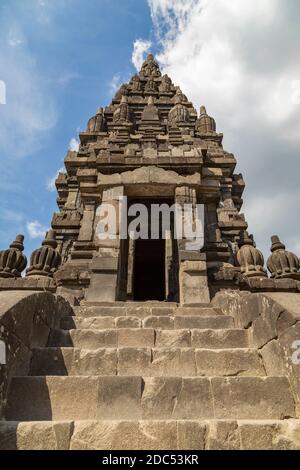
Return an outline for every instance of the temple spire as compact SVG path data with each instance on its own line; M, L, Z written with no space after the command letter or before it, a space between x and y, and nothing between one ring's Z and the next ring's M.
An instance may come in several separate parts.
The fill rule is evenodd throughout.
M141 69L140 74L143 77L160 77L161 75L160 69L158 64L156 60L154 58L153 54L149 53L147 57L147 58L143 64Z

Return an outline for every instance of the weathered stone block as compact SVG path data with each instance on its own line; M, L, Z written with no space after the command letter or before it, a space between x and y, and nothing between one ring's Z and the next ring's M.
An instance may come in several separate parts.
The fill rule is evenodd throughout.
M240 348L245 348L249 347L248 330L228 329L206 329L202 330L198 329L191 329L191 346L197 348L217 349Z
M141 418L141 406L142 384L142 379L139 377L101 377L98 382L99 386L98 395L97 418L102 420L105 419L137 419Z
M218 421L214 420L209 422L209 431L207 439L207 450L240 450L240 442L239 427L237 421Z
M195 351L197 374L199 376L265 376L265 371L261 360L257 351L249 349L219 350L198 350Z
M193 421L177 421L177 450L195 450L199 451L205 449L205 441L206 437L207 427L205 422Z
M193 349L189 348L180 348L168 347L170 348L163 347L165 348L154 349L152 352L151 376L171 377L174 376L189 376L191 377L196 375L195 353Z
M267 377L263 378L255 377L232 377L230 378L212 378L211 380L214 399L215 411L215 417L219 419L282 419L286 417L295 417L295 407L293 398L288 380L284 377Z
M105 347L117 347L118 343L118 332L116 329L106 330L70 330L70 336L72 341L72 345L76 348L89 349L97 349Z
M89 377L27 377L13 378L11 385L8 403L6 411L6 419L14 421L18 420L23 421L71 420L91 419L95 419L97 414L98 390L98 379L95 377Z
M71 450L161 450L176 449L177 435L177 428L176 421L93 421L91 422L76 422L71 441Z
M170 419L168 418L181 419L208 418L213 416L213 404L209 380L204 378L145 378L145 385L142 397L143 419L151 418Z
M154 330L149 328L147 329L143 328L138 329L118 329L118 347L154 347Z
M173 329L174 327L174 317L162 316L150 316L152 317L148 317L143 320L143 326L144 328L165 329Z
M256 450L296 450L300 448L300 425L299 421L289 420L290 421L278 422L266 422L260 421L244 422L246 423L241 422L239 426L241 439L241 449Z
M118 374L126 376L127 375L136 376L151 375L151 366L152 354L151 349L147 348L127 348L123 347L118 350Z
M272 376L282 376L286 375L287 371L287 367L284 362L284 352L277 340L272 340L265 345L260 351L263 359L267 375Z
M126 317L117 317L115 321L115 327L118 328L141 328L142 324L142 322L140 318L133 316L130 316Z
M156 334L155 347L171 347L169 346L178 347L191 347L191 334L190 330L157 330Z
M70 440L73 429L73 423L69 421L62 422L25 422L21 423L15 422L0 422L0 450L37 450L69 450Z
M180 264L179 282L180 284L180 301L182 304L203 303L210 303L210 296L208 288L206 265L206 261L185 261Z
M197 316L190 317L186 316L186 317L179 316L174 318L174 328L177 329L218 329L233 328L234 326L233 322L233 318L228 316L206 317L195 317Z

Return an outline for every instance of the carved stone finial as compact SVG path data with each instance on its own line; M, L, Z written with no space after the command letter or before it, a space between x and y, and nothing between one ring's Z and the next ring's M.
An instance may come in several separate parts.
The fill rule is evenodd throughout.
M271 278L279 279L282 278L291 278L300 279L299 266L300 268L298 257L293 253L287 251L285 245L280 241L279 237L275 235L271 237L272 244L271 249L272 254L269 258L267 264L268 269L271 274Z
M24 242L24 235L17 235L15 241L11 243L9 249L0 252L0 277L6 278L10 277L12 278L17 277L21 277L22 273L26 267L27 261L26 256L22 253L24 249L23 240Z
M143 64L141 70L141 75L145 77L157 77L161 76L161 74L158 63L155 61L154 57L151 53L149 53L146 60Z
M30 267L28 268L26 276L45 277L43 276L52 277L57 270L61 262L61 258L60 254L56 251L57 245L55 231L51 230L46 233L46 236L43 242L41 247L33 252L31 256L30 263Z
M141 121L155 121L159 122L159 113L157 108L155 105L153 96L149 96L147 105L145 107L142 113L141 117Z
M153 78L148 78L150 79L146 82L145 89L145 93L157 93L157 85Z
M120 104L114 113L113 118L114 125L115 124L130 123L130 111L128 103L128 99L127 96L123 95L121 99L121 103Z
M236 255L237 262L241 269L241 273L248 277L267 277L267 274L264 268L264 259L263 255L260 250L257 249L253 240L253 237L249 236L247 232L241 234L242 246L238 251Z
M169 113L168 120L170 126L174 126L183 125L190 122L190 116L189 111L186 105L185 104L184 96L181 91L177 90L177 92L175 98L175 106L171 109Z
M188 102L187 96L184 94L180 88L181 87L177 87L177 89L174 100L175 104L186 103Z
M104 112L103 108L98 108L96 115L91 118L88 122L87 128L87 132L103 132L105 129L106 120L105 119Z
M159 92L163 94L164 93L170 93L171 91L172 86L172 82L168 75L163 75L161 83L159 87Z
M216 132L216 123L214 119L207 114L205 106L201 106L200 111L200 116L198 120L197 119L196 127L199 133L202 134L211 134Z
M137 74L132 77L132 91L135 92L140 92L142 89L141 81L139 76Z

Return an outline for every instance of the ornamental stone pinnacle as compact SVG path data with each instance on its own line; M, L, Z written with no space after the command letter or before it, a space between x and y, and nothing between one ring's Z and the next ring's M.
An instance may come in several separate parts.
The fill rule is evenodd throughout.
M201 135L212 134L216 132L216 123L214 119L207 114L205 106L201 106L200 111L200 116L197 122L197 128L199 132Z
M60 254L56 250L57 246L57 242L55 238L55 233L53 230L49 230L46 235L41 247L33 252L31 256L30 263L30 267L28 268L26 276L28 277L32 276L39 277L53 277L53 275L57 270L61 262L61 258Z
M271 278L279 279L282 278L289 278L300 279L299 266L299 258L293 253L287 251L285 245L280 241L279 237L275 235L271 237L272 244L271 249L272 254L269 258L267 263L268 269L271 274Z
M266 272L264 268L264 258L262 253L257 249L253 240L246 232L242 239L242 246L238 251L236 255L237 260L238 264L241 268L241 273L248 277L265 277L267 276Z
M22 273L26 267L27 261L26 256L22 253L24 249L24 244L23 246L24 239L24 235L17 235L15 241L11 243L9 249L0 252L0 277L4 278L8 278L21 277Z
M162 75L161 74L158 63L155 61L154 57L150 52L147 57L146 61L143 64L141 69L140 74L143 77L159 77Z

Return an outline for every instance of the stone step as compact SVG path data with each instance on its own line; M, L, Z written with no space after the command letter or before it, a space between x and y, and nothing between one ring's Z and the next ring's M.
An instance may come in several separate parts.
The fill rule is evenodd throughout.
M143 318L132 316L123 316L119 317L107 316L90 317L70 316L68 317L63 317L61 321L61 328L66 330L73 329L99 329L126 328L154 328L158 329L199 328L229 328L234 326L234 319L230 316L210 316L206 317L196 316L150 316Z
M44 348L35 350L32 358L30 376L57 375L82 376L86 375L113 376L139 376L144 375L148 377L201 376L265 376L265 371L262 360L257 350L253 349L233 349L221 350L186 348L161 348L157 349L145 348L105 348L91 351L82 349L68 348Z
M68 421L0 422L0 450L177 450L300 450L300 420L294 419L285 420L187 420L146 420Z
M48 347L71 347L87 349L97 349L105 347L111 348L122 347L147 347L151 348L168 347L188 347L220 349L248 347L248 333L243 330L233 329L214 329L192 329L164 330L149 328L138 328L134 329L122 328L124 329L88 330L90 329L65 330L53 330L49 339Z
M190 307L184 306L171 306L167 303L152 305L143 304L137 305L124 303L122 306L116 305L108 305L97 306L93 305L87 306L82 305L77 307L73 307L75 317L76 316L89 317L106 316L115 317L128 316L132 316L140 318L145 318L151 316L211 316L222 315L222 312L220 308L209 306L211 305Z
M152 307L176 307L179 305L177 302L155 301L156 300L150 301L115 301L107 302L101 301L97 302L97 301L90 302L85 300L81 300L80 306L87 307L93 307L97 306L112 307L118 306L119 307L139 307L143 306ZM209 302L204 304L197 304L199 306L210 306Z
M80 420L129 420L152 419L276 419L296 417L294 400L287 377L216 377L210 378L196 377L143 377L97 376L69 377L48 376L46 377L14 377L11 382L6 411L6 419L10 421Z

